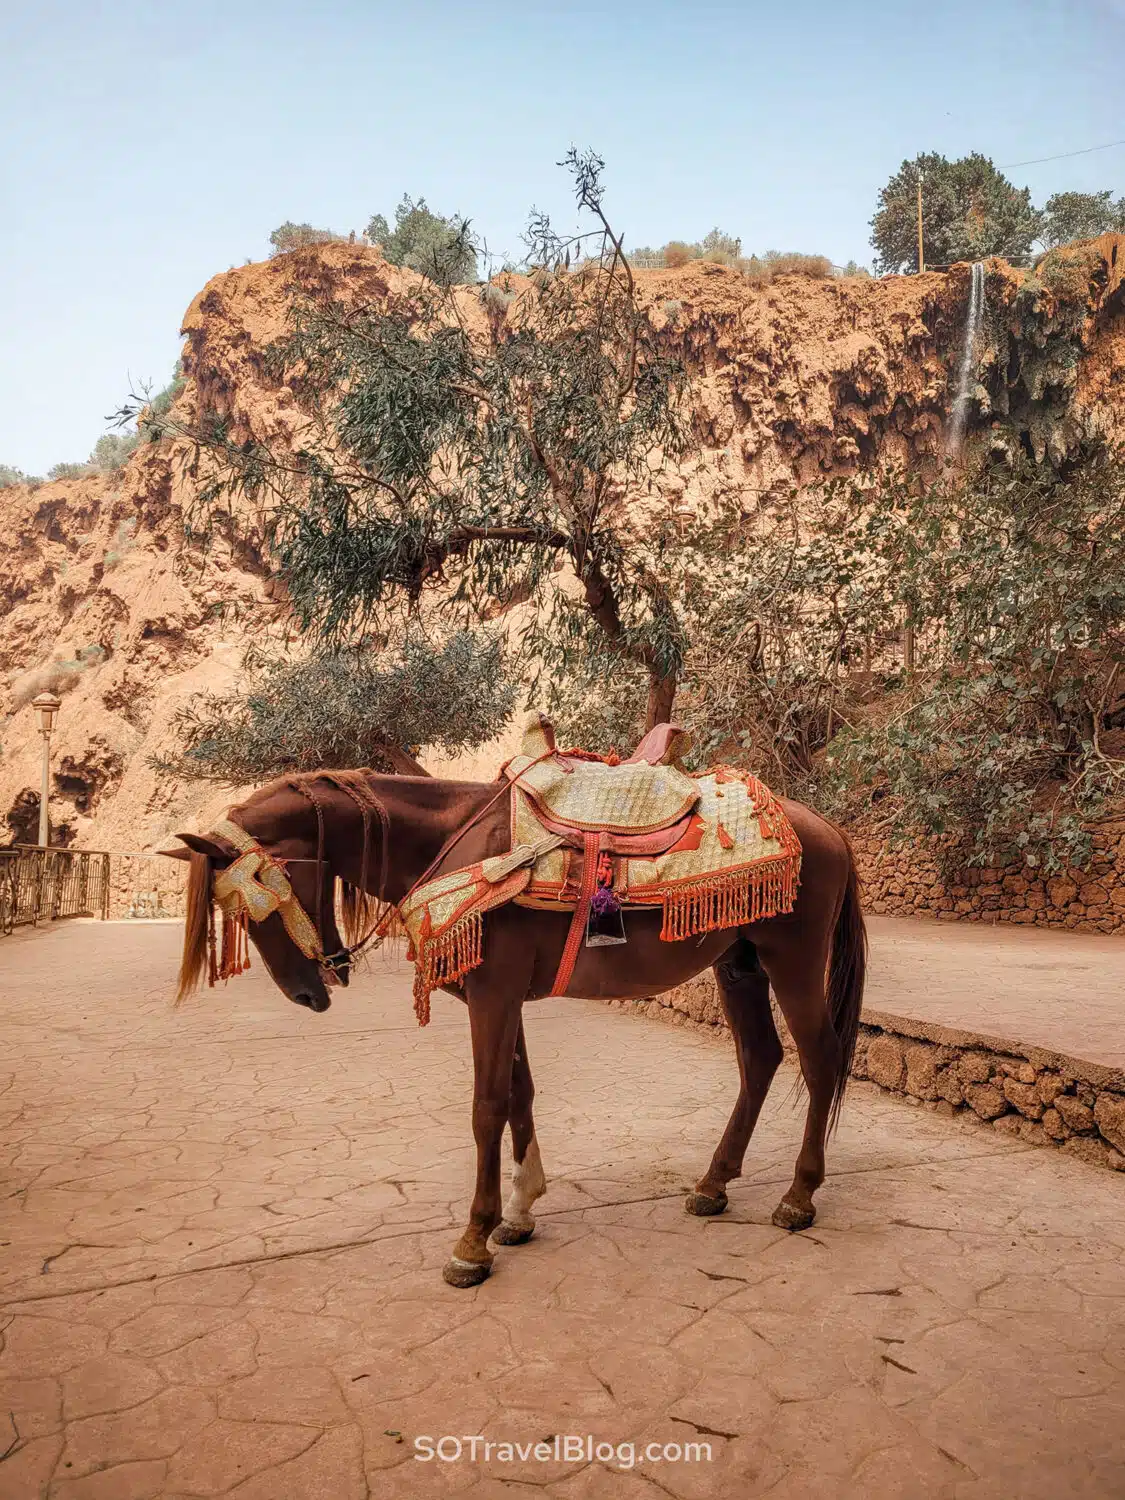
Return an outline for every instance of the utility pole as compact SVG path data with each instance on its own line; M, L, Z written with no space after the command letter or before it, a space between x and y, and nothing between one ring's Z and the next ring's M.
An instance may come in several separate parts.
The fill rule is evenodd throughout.
M917 236L918 258L918 274L923 273L925 269L923 235L922 200L922 176L920 171L917 182Z

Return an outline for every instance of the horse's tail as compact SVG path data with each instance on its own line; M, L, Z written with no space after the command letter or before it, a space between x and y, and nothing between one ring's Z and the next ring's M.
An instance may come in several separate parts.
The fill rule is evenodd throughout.
M202 853L191 852L186 907L184 942L175 1004L179 1005L198 988L209 967L209 939L212 905L212 864L210 858Z
M848 863L846 884L833 935L828 978L828 1007L832 1023L840 1044L840 1055L830 1114L829 1129L835 1129L843 1101L856 1046L867 964L867 935L860 899L860 892L854 854L850 842L842 829L837 829L845 845Z

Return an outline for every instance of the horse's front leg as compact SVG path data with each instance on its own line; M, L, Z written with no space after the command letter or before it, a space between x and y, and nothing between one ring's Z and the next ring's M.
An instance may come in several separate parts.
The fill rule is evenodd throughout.
M477 1148L476 1186L467 1226L442 1273L448 1284L462 1288L478 1285L489 1275L494 1257L487 1247L488 1238L501 1220L501 1140L509 1117L514 1057L521 1024L521 1009L525 990L513 995L510 989L489 986L479 970L466 983L474 1063L473 1130Z
M510 1194L504 1206L502 1221L493 1234L494 1242L503 1245L523 1245L531 1238L535 1228L535 1220L531 1213L534 1202L546 1192L547 1186L536 1137L532 1109L534 1090L522 1020L517 1039L512 1073L509 1118L514 1163Z

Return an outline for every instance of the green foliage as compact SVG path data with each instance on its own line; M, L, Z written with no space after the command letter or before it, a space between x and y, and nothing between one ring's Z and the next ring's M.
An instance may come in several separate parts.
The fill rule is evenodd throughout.
M1125 197L1114 200L1109 190L1090 193L1072 192L1057 193L1048 199L1044 208L1039 236L1043 244L1051 248L1114 231L1125 231Z
M138 432L145 440L156 441L164 435L165 423L173 405L186 384L183 374L182 361L176 360L171 381L154 396L147 400L146 406L137 423Z
M1099 258L1091 247L1063 246L1047 252L1038 262L1034 272L1041 283L1058 298L1073 305L1077 314L1076 325L1084 316L1093 278L1096 272Z
M99 438L90 456L89 467L95 472L112 472L122 467L141 441L138 433L107 433Z
M997 864L1020 855L1049 869L1083 862L1090 850L1086 821L1125 801L1125 463L1104 456L1081 465L1064 481L1048 469L991 470L924 489L904 475L880 475L770 501L735 525L686 538L680 605L687 640L675 716L695 733L697 764L723 760L746 763L778 789L906 842L923 832L954 834L970 863ZM632 664L593 652L555 685L553 706L569 740L599 749L620 748L636 736L641 682ZM908 620L916 635L916 666L905 672L902 631Z
M81 479L95 474L115 472L123 466L142 440L137 432L108 433L99 438L85 463L63 462L54 465L48 471L48 481Z
M297 223L288 220L270 233L269 242L272 247L271 256L302 249L312 245L337 241L343 237L328 229L317 229L307 223Z
M295 771L375 765L393 770L400 763L395 753L430 746L450 752L477 747L497 735L511 715L516 691L507 680L502 642L461 630L436 645L417 635L408 635L399 653L368 648L319 650L304 658L252 654L245 663L245 681L230 695L202 695L177 713L173 727L184 748L176 758L156 761L159 769L179 777L244 784Z
M701 244L701 258L705 260L714 260L718 257L724 257L715 263L732 264L741 256L741 239L726 234L716 226L705 236Z
M1047 470L988 471L952 492L937 486L912 497L901 493L882 503L884 535L879 554L924 641L917 673L893 715L842 732L831 746L829 769L845 810L873 799L890 810L884 825L904 839L917 827L961 835L975 863L992 864L1017 854L1048 869L1085 861L1091 845L1083 824L1125 791L1125 692L1125 465L1104 455L1081 466L1064 482Z
M884 478L876 502L856 482L837 481L802 496L795 491L770 503L710 560L689 600L689 630L693 645L684 668L684 704L692 719L699 753L705 760L739 753L781 790L796 797L816 798L820 752L854 711L855 674L876 644L893 638L900 607L898 581L884 558L885 508L902 489L902 480Z
M413 200L405 193L395 212L395 226L392 231L384 215L374 214L367 227L368 238L382 246L384 257L393 264L411 268L442 286L475 282L477 278L477 248L470 233L469 221L459 216L447 218L429 211L424 198Z
M847 277L855 277L871 279L871 273L869 268L856 262L854 259L850 259L843 268L841 275Z
M17 485L24 484L34 487L40 485L45 481L40 477L29 475L12 466L0 464L0 490Z
M922 153L913 161L905 161L880 192L878 208L871 224L878 269L883 273L917 269L916 191L920 174L923 182L923 234L926 265L943 266L959 260L977 261L993 255L1014 259L1026 257L1040 230L1040 215L1032 204L1029 191L1012 185L990 160L977 152L953 162L936 153Z
M670 543L658 526L646 531L640 499L651 489L650 456L680 452L687 441L679 410L684 372L637 304L632 274L602 209L601 161L572 152L568 160L579 206L596 226L585 234L560 238L544 215L533 215L526 236L530 260L542 270L503 318L490 318L486 333L468 328L457 291L434 282L405 298L355 307L322 295L295 306L292 333L267 356L275 379L293 379L310 419L302 452L231 443L219 423L196 434L215 467L199 498L203 521L228 495L241 492L265 521L270 545L302 626L334 642L380 623L389 608L430 594L437 604L488 618L516 598L530 602L532 618L523 642L528 656L551 664L572 656L600 631L614 652L643 666L650 681L650 716L666 717L683 648L683 634L673 597L656 576L655 562ZM597 253L568 272L592 242Z

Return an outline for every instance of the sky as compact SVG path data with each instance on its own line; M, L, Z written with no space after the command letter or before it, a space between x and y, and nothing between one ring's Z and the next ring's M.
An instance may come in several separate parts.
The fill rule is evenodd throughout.
M742 238L745 253L775 248L870 262L869 223L880 188L903 161L926 149L954 157L978 149L1001 166L1078 150L1124 137L1125 0L943 0L942 4L676 0L526 0L505 10L424 0L284 0L40 1L34 6L0 2L0 462L40 475L56 462L84 460L132 383L166 384L180 349L180 318L210 276L269 254L269 232L286 219L357 233L409 191L442 213L467 213L495 253L521 257L520 233L532 205L571 225L567 175L556 165L570 145L595 148L606 160L606 209L631 246L700 238L715 225ZM1009 170L1039 204L1061 189L1125 191L1125 146Z

